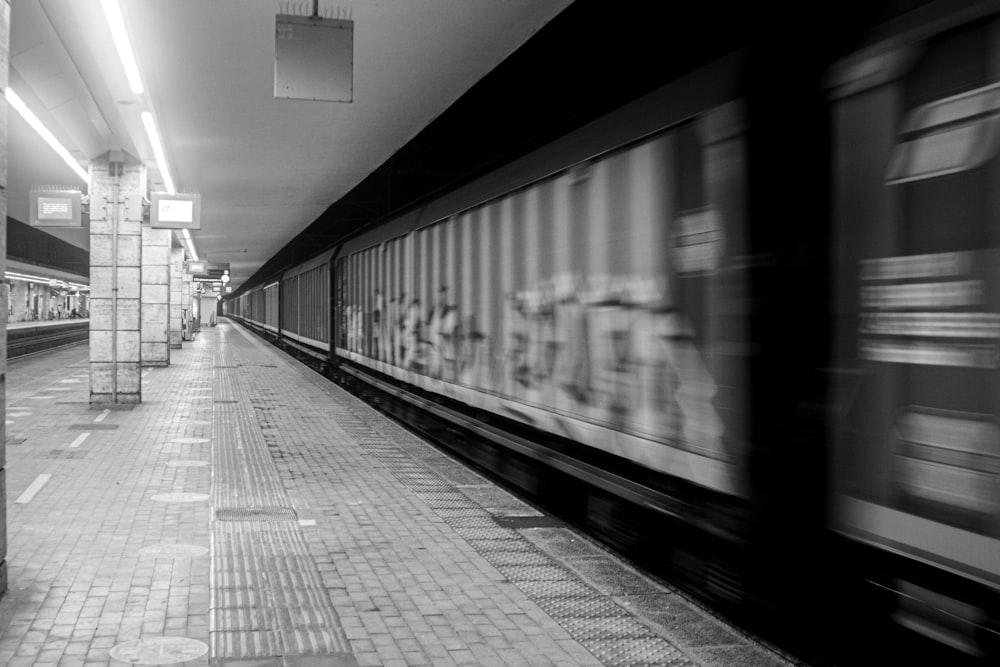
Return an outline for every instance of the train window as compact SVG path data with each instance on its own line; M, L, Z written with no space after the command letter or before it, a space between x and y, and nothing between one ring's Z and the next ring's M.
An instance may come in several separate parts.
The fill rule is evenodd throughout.
M930 103L913 110L904 122L901 134L905 140L896 146L891 159L887 179L888 184L896 184L931 178L976 168L995 156L1000 143L1000 84L993 84L981 88Z

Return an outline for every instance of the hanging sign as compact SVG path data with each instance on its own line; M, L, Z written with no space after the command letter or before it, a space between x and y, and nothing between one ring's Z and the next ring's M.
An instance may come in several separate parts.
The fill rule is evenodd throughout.
M207 275L208 273L207 260L190 260L185 263L185 272L196 276Z
M81 192L76 190L63 190L31 189L29 195L29 225L37 227L67 227L82 228L83 224L81 212Z
M153 192L151 196L150 221L151 228L178 229L200 229L201 198L200 194L171 194L164 192Z

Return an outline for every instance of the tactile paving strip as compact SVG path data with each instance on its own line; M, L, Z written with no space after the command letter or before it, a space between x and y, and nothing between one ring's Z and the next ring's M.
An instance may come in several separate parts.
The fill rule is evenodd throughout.
M659 636L604 594L581 580L517 533L518 519L490 513L487 504L503 509L527 507L517 499L493 487L460 490L458 486L443 479L444 486L429 488L413 481L437 474L428 470L422 475L413 472L414 461L420 461L423 466L433 466L441 460L427 451L429 446L353 397L349 396L336 403L338 423L370 454L390 470L401 484L411 489L505 577L533 600L587 649L609 666L680 665L694 664L670 642ZM533 516L526 519L525 526L543 517ZM405 455L414 447L421 455Z
M225 339L225 329L219 329L220 342L216 347L212 453L213 465L212 498L216 520L212 522L212 562L210 608L211 659L217 660L303 655L343 656L351 650L347 638L296 520L296 516L241 384L245 368L234 360L236 352Z
M472 537L465 537L466 541L478 552L482 554L502 554L506 552L522 552L541 553L534 544L523 539L518 534L511 537L501 537L497 538L489 537L480 538ZM549 557L542 554L545 558Z
M646 626L638 622L633 617L616 615L612 616L595 617L567 616L559 620L560 624L572 634L582 641L631 639L644 638L655 638L655 634Z
M380 466L392 473L401 487L408 488L494 566L503 577L526 594L595 656L609 666L684 665L694 664L666 639L659 636L607 596L583 581L522 536L517 520L501 525L504 511L526 508L518 499L499 491L478 489L481 478L465 469L447 471L450 459L443 462L441 454L415 436L351 395L339 393L331 394L330 412L339 426ZM476 490L458 485L475 483Z
M469 499L460 494L450 493L422 493L421 497L428 506L436 510L442 510L457 509L466 510L473 509L481 513L485 513L484 509L477 507L470 507Z
M540 566L548 564L550 561L546 555L534 550L526 551L497 551L491 554L489 559L492 564L502 569L507 567L516 566Z
M284 508L290 506L280 479L260 434L260 430L246 406L238 402L233 404L216 404L213 414L213 474L212 496L213 506L217 508Z
M603 639L584 642L592 653L607 665L626 665L634 667L677 665L691 665L695 664L675 647L666 641L655 637L642 638Z
M249 630L244 628L237 631L220 631L210 632L210 655L214 658L246 658L280 656L282 649L277 634L272 630Z
M561 582L565 581L578 582L576 575L562 567L550 564L523 566L519 565L501 566L498 569L513 582Z
M626 616L630 616L629 612L611 600L604 597L585 596L581 597L547 597L536 600L542 608L553 617L582 618Z
M463 523L455 521L449 523L465 540L471 542L479 540L495 540L499 541L512 540L521 540L520 536L512 529L500 527L494 523L491 525L481 525L477 522L473 523Z
M236 607L234 608L217 608L210 610L209 623L209 632L253 631L268 630L272 628L275 623L274 612L265 607Z

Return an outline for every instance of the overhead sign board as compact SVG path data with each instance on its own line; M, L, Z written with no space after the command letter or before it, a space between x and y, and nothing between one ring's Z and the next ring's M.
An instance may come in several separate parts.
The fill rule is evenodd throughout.
M80 191L72 190L61 190L31 189L29 195L29 225L39 227L72 227L83 228L81 199L82 195Z
M279 14L276 19L274 78L274 98L281 98L349 102L353 101L353 20Z
M207 262L206 260L190 260L185 263L185 272L194 275L205 275L208 273Z
M164 192L153 192L151 196L150 221L151 228L178 229L200 229L201 198L200 194L171 194Z

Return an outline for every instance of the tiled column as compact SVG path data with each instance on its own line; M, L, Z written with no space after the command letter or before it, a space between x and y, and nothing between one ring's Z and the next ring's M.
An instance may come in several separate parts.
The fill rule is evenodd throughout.
M6 459L5 454L6 430L4 425L6 413L6 370L7 348L6 330L8 313L7 300L7 290L3 290L0 299L0 351L0 417L0 457L0 594L6 593L8 587L6 511ZM7 136L7 105L5 101L0 106L0 276L6 269L6 234ZM9 51L10 0L4 0L0 5L0 89L6 90L8 79Z
M16 280L13 283L13 289L11 297L13 304L13 312L9 317L10 321L17 322L25 320L28 312L28 308L26 304L28 296L28 289L26 281ZM4 223L6 218L4 216Z
M192 315L192 300L193 278L192 274L182 271L182 288L181 292L182 314L185 325L185 333L188 340L194 339L191 331Z
M133 162L115 162L121 167L113 174L111 170L111 161L107 153L90 164L90 264L91 294L90 309L90 404L133 404L141 402L140 361L141 264L142 252L142 197L145 190L145 167Z
M168 366L170 361L169 310L170 284L171 229L153 229L147 224L142 226L141 309L141 366Z
M171 248L170 255L170 276L169 327L170 347L174 349L181 348L182 344L183 307L182 300L184 250L180 248Z

